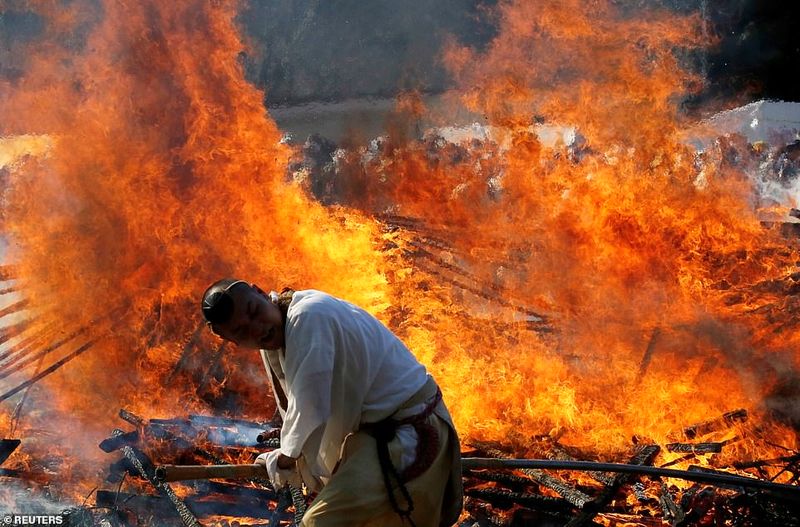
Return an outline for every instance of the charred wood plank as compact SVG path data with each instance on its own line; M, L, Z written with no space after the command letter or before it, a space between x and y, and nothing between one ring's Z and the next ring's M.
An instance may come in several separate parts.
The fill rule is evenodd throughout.
M2 439L0 442L0 465L18 448L22 441L18 439Z
M186 343L179 359L167 378L166 384L171 384L175 376L182 372L186 367L196 347L205 324L200 324Z
M558 498L529 493L521 493L493 488L485 488L483 489L469 489L465 491L465 495L471 497L487 502L499 507L507 509L516 504L525 507L554 512L569 512L573 510L573 505L563 498Z
M94 340L90 340L77 349L40 372L30 379L24 382L12 389L0 395L0 401L3 401L9 398L54 372L90 348L94 344Z
M577 461L577 459L566 451L561 445L554 441L548 441L548 447L545 452L545 456L549 459L562 460ZM614 475L607 473L595 471L588 471L587 474L597 481L606 485L610 485L614 483Z
M281 431L280 427L263 430L257 435L256 440L259 444L264 443L268 443L270 440L277 439L279 440ZM278 445L276 448L280 446L278 443Z
M659 502L662 509L664 519L671 522L673 526L680 523L685 519L685 513L681 507L673 499L668 487L664 481L661 485L659 497Z
M800 460L800 454L794 454L794 455L775 458L765 460L761 460L746 462L734 462L731 466L736 469L743 470L741 469L755 468L772 465L782 465L786 463L791 463Z
M605 463L576 461L572 462L568 461L528 459L493 458L462 458L462 466L468 469L489 468L523 469L533 467L554 470L574 470L579 471L596 470L626 474L643 475L659 477L675 478L719 486L737 488L754 489L762 491L775 498L798 501L800 497L800 487L782 483L776 483L755 478L742 476L696 466L693 470L679 470L633 464Z
M420 261L416 259L416 265L424 271L436 276L449 284L469 292L477 296L496 303L502 306L513 310L521 314L531 317L533 322L539 325L541 331L552 331L549 320L545 316L526 307L515 304L507 300L501 295L499 291L488 291L481 287L469 284L461 280L447 276L438 270L426 265L419 265ZM424 257L430 255L429 259L436 265L448 269L453 265L438 262L436 257L425 251ZM412 256L421 250L417 249L418 250L410 253Z
M656 346L661 334L661 329L657 327L653 330L646 349L641 361L637 378L638 381L641 381L646 373L655 351Z
M643 516L644 515L625 514L612 512L598 514L604 519L607 519L613 521L612 525L634 525L637 527L663 527L663 523L661 519Z
M137 470L141 477L148 481L160 495L166 498L172 503L175 512L181 520L184 526L189 527L202 527L194 515L185 504L182 499L177 496L174 491L168 484L157 481L155 477L154 468L153 464L144 453L129 446L123 446L121 450L123 454ZM121 435L125 433L120 430L115 430L111 435Z
M7 363L0 366L0 368L5 368L8 362L9 357L22 353L26 354L31 352L30 347L32 343L48 337L51 332L55 327L55 323L50 323L37 330L35 334L29 335L8 347L4 352L0 353L0 361L4 361Z
M576 507L580 509L593 500L590 496L575 488L561 479L547 474L544 470L538 469L524 468L520 471L538 483L556 492ZM510 457L506 453L491 445L478 443L474 445L484 451L488 456L501 459L507 459Z
M522 488L537 485L531 479L504 472L494 471L476 471L468 470L464 472L464 476L474 478L483 481L498 483L507 487L514 488Z
M109 472L105 480L112 483L118 483L123 480L126 474L133 476L140 476L136 469L127 458L124 457L109 465Z
M125 421L137 427L137 429L145 426L145 420L137 415L125 409L120 409L118 416Z
M666 445L666 449L670 452L677 453L691 453L696 454L719 453L722 451L722 447L727 443L721 442L705 442L703 443L670 443Z
M613 484L605 487L597 497L571 520L567 523L565 527L580 527L588 524L600 512L605 509L621 487L631 479L632 475L623 473L616 476ZM631 459L629 464L634 465L650 465L661 448L656 445L645 445L638 450Z
M88 326L86 326L74 331L66 336L50 344L37 353L31 355L32 349L29 345L23 350L21 348L11 360L0 366L0 380L17 371L21 370L29 364L46 355L51 353L76 337L88 331Z
M17 478L21 476L22 472L18 470L12 469L6 469L0 468L0 477L12 477Z
M479 521L480 526L495 527L511 527L511 518L498 515L489 504L481 502L473 498L466 497L464 501L464 509L474 518Z
M0 318L16 313L26 308L30 301L26 299L22 299L7 306L1 309L0 310Z
M29 328L34 321L31 319L27 319L7 326L0 329L0 345L1 345L18 336Z
M748 418L748 413L746 409L739 409L728 412L717 418L701 422L684 428L683 433L688 439L694 439L714 432L723 430L731 427L738 422L745 422Z
M100 442L99 446L104 452L109 453L119 449L125 446L131 446L136 444L139 442L140 436L138 431L139 430L125 433L107 438Z

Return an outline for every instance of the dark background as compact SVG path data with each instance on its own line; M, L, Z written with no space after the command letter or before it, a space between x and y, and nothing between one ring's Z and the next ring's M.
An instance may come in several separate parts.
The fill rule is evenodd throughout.
M492 17L486 15L486 8L494 4L494 0L417 0L402 2L387 0L322 2L315 0L295 0L285 3L272 0L252 0L240 22L264 55L248 58L248 76L259 85L267 89L267 104L272 106L314 100L328 101L361 96L389 96L410 87L433 93L446 89L450 82L438 54L446 37L476 47L484 46L495 33ZM740 103L764 98L800 101L800 84L791 79L800 64L799 24L800 20L800 0L617 0L627 8L636 9L655 4L681 11L700 9L705 15L709 32L718 37L718 45L702 58L697 58L697 67L705 71L710 81L708 90L690 100L690 108L723 100Z
M250 79L266 90L266 103L271 106L295 104L310 101L336 101L349 98L391 96L405 89L414 88L426 93L439 93L450 86L450 80L438 57L445 39L452 38L464 44L481 48L496 34L493 21L486 11L496 0L314 0L249 0L238 19L251 45L251 52L242 56ZM706 16L709 31L719 36L719 46L696 61L711 81L709 89L691 100L689 106L713 105L722 99L740 104L763 98L800 101L800 84L792 80L800 64L799 24L800 0L612 0L630 10L655 4L682 11L700 9ZM0 47L0 76L12 79L24 75L24 44L46 31L46 24L26 8L24 0L0 4ZM81 47L81 34L69 35L71 47Z

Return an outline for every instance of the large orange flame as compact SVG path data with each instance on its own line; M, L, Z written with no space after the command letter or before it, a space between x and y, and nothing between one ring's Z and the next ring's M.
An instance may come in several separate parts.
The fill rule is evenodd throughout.
M250 277L264 286L317 287L361 304L392 326L439 379L463 436L528 444L534 435L549 433L605 453L623 449L636 434L664 441L672 430L740 407L777 410L775 394L800 368L796 337L782 330L792 326L786 287L800 255L759 222L749 179L730 165L708 166L700 183L693 153L680 139L679 97L698 82L676 59L676 48L701 46L698 19L665 12L629 13L614 2L523 2L501 2L497 9L499 35L483 53L451 46L445 54L467 106L488 116L504 143L473 142L465 155L433 157L420 143L392 138L375 161L352 167L351 207L323 207L285 177L290 150L280 144L280 132L264 111L261 93L245 81L236 55L243 46L234 28L235 2L104 2L101 15L77 1L63 11L41 1L48 37L30 47L23 77L2 81L2 135L45 134L51 139L49 156L13 165L9 174L3 222L24 288L37 313L67 329L89 324L100 339L93 349L44 382L51 410L81 423L99 438L113 426L111 416L123 405L161 415L181 414L203 405L191 386L163 383L197 324L196 301L206 284L223 274ZM579 152L542 145L533 132L534 117L576 127L586 140ZM246 397L239 413L267 415L259 385L239 379ZM420 221L385 233L371 214L388 210ZM545 315L552 334L529 330L524 309ZM771 425L778 442L797 447L795 432L780 423ZM227 383L255 357L232 355ZM478 288L453 287L454 271ZM417 115L426 110L409 98L402 105ZM420 254L420 236L437 247ZM797 419L783 407L778 415Z

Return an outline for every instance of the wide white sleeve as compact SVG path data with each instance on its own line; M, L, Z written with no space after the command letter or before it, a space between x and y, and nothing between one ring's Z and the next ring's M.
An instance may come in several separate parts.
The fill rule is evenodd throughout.
M334 324L331 318L320 313L307 312L299 314L292 322L291 334L287 336L285 364L288 404L281 433L281 450L284 455L294 458L299 457L308 440L315 431L324 426L331 416L331 393L336 341Z

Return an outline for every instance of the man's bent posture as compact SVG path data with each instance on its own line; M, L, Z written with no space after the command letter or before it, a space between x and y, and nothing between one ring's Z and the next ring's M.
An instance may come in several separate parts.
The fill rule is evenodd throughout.
M245 348L260 349L283 420L280 449L259 456L257 463L264 463L272 483L279 487L299 477L317 496L301 521L305 527L354 526L449 526L456 522L462 506L459 441L436 383L405 345L374 317L354 305L321 292L312 290L268 294L241 280L226 279L213 284L204 294L201 310L214 333Z

